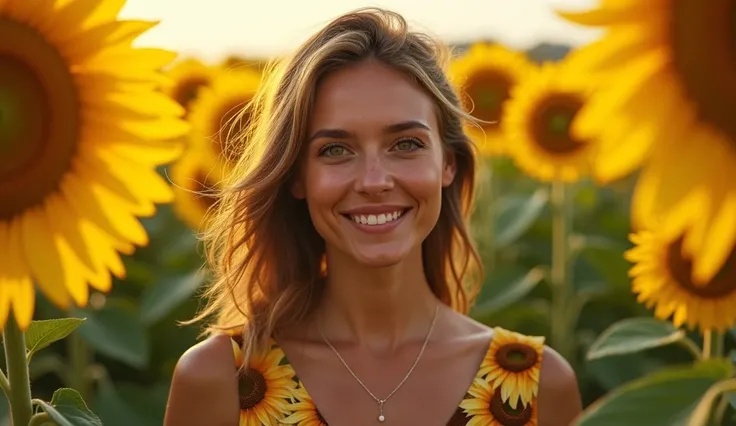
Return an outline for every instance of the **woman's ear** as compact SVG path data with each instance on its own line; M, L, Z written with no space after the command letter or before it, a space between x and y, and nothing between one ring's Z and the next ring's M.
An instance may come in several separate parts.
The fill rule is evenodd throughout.
M444 165L442 177L442 184L444 188L451 185L454 180L456 173L456 166L455 153L451 150L447 150L444 156Z

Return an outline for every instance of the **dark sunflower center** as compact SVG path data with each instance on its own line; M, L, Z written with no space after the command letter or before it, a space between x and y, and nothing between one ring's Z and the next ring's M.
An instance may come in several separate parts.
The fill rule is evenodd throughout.
M31 207L42 203L47 196L56 191L62 178L69 170L80 141L80 106L75 82L65 61L54 46L50 45L39 32L32 28L12 20L0 17L0 40L12 40L13 42L0 44L0 159L0 221L7 220Z
M736 151L736 120L734 116L736 109L736 2L732 0L710 0L706 2L688 1L674 1L671 8L673 16L669 19L674 69L679 79L683 84L687 97L694 103L700 119L718 129L729 138Z
M495 419L501 424L505 426L526 426L531 419L533 412L530 404L524 405L519 401L516 408L512 408L509 403L504 403L501 397L501 392L499 388L494 393L490 401L489 410Z
M180 82L175 89L172 95L173 99L186 109L188 111L189 108L192 101L197 98L199 90L204 86L209 85L209 79L203 76L193 76Z
M537 363L538 357L537 350L530 346L518 343L511 343L502 346L496 352L495 357L496 363L505 370L518 373L526 370L532 367Z
M445 426L467 426L468 420L468 416L462 408L458 407L455 411L450 419Z
M233 162L237 160L241 154L238 142L242 134L248 127L251 117L249 113L244 108L247 103L251 99L240 99L223 106L219 114L215 115L217 134L215 141L215 152L222 158L229 162Z
M494 70L482 70L469 77L466 84L464 102L467 110L472 109L471 113L475 117L482 120L493 122L481 124L484 129L497 129L502 118L503 106L505 102L509 99L511 89L513 82L508 76Z
M324 418L321 413L317 408L316 411L316 415L320 423L320 425L328 425L327 421Z
M693 284L691 279L692 267L692 261L682 257L682 238L676 241L669 246L667 252L667 267L673 279L686 291L697 296L708 299L712 299L721 298L736 292L736 249L733 250L726 262L719 272L710 282L705 285L697 285Z
M248 369L241 373L239 379L239 385L240 407L243 411L252 408L262 401L265 397L267 389L267 382L263 375L258 371L249 367Z
M582 99L572 94L560 93L553 93L539 103L533 113L532 124L532 132L535 142L544 150L551 153L563 155L572 153L584 146L584 142L572 136L570 130L570 126L575 116L583 105Z

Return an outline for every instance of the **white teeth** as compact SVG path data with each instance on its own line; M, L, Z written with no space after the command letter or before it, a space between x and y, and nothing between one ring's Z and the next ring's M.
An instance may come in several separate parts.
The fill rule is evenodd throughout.
M387 213L383 213L376 215L371 214L369 215L351 215L351 219L356 223L366 225L381 225L395 220L402 216L402 210L398 210L396 211Z

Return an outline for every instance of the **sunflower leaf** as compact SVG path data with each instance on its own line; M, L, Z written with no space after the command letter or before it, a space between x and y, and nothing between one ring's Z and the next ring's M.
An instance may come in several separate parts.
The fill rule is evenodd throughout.
M29 361L35 353L55 342L64 339L80 326L87 318L58 318L56 319L32 321L25 334L27 354L27 358Z
M517 267L510 267L506 268L500 268L491 272L486 278L478 298L473 314L475 316L486 316L498 311L515 303L521 300L541 282L545 276L545 271L540 267L536 267L526 271Z
M577 426L619 426L623 424L631 424L653 426L685 426L693 410L707 390L714 384L733 375L733 366L724 358L698 362L691 365L664 369L642 378L633 381L613 391L587 408L575 424Z
M671 344L686 338L685 332L676 328L670 323L651 318L628 318L617 322L606 329L589 348L587 355L588 361L609 356L627 354Z
M196 290L203 284L205 275L200 269L183 276L168 277L152 287L147 288L142 297L140 309L141 320L147 325L151 325L167 315L173 309L193 295Z
M548 190L545 188L540 188L529 196L522 196L514 195L501 198L494 218L495 222L494 228L497 233L495 237L495 248L500 249L508 246L514 242L525 233L540 216L549 198Z
M61 388L54 393L50 404L40 400L34 400L49 416L54 422L60 426L102 426L101 420L87 406L80 394L73 389L67 388Z
M150 358L150 344L147 338L147 332L139 317L138 312L123 305L114 305L108 298L108 303L103 309L94 311L78 309L76 310L89 318L79 329L80 336L93 348L103 354L136 368L142 368L147 366Z

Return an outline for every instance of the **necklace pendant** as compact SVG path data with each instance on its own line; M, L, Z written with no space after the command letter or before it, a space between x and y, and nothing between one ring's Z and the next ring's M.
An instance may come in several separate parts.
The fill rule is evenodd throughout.
M385 402L385 400L379 400L379 412L378 421L382 423L385 421L385 417L383 413L383 406Z
M379 422L383 423L385 420L385 416L381 414L381 415L378 416L378 418Z

